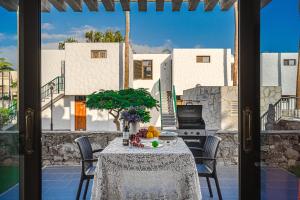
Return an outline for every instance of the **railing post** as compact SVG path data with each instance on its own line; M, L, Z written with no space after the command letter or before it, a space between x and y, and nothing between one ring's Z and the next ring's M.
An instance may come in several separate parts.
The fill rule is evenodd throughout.
M159 80L159 89L160 103L160 110L161 124L161 129L163 129L162 124L162 101L161 88L161 82L159 78L158 82Z

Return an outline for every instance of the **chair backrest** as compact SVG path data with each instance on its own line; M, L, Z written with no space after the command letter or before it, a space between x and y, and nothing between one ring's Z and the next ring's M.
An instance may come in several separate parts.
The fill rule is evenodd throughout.
M215 136L207 136L203 149L203 157L211 158L216 159L218 148L221 141L221 139L219 137ZM215 170L216 165L216 161L204 160L203 159L203 163L207 165L211 170Z
M82 166L85 170L90 167L93 166L93 162L83 162L84 160L89 159L93 159L93 152L91 144L88 138L89 137L83 136L82 137L76 138L75 141L77 144L79 148L82 160Z

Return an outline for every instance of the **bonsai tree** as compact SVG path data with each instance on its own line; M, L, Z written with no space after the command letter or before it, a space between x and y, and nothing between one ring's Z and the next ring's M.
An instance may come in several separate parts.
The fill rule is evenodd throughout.
M109 114L114 118L113 122L114 122L118 131L120 130L120 122L119 120L121 112L126 109L133 107L139 108L141 113L141 110L152 109L150 108L158 107L158 101L154 99L151 95L147 90L142 88L136 89L128 88L130 89L125 89L117 91L111 90L101 91L93 93L87 97L87 101L86 104L88 108L93 109L104 110L108 110Z

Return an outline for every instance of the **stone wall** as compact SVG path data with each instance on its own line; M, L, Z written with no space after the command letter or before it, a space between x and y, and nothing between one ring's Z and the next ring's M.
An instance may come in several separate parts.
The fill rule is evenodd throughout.
M261 160L262 164L267 166L287 168L291 166L300 166L300 131L277 131L273 130L271 131L263 131L261 134ZM238 164L238 135L236 131L219 131L215 134L223 139L220 144L218 156L218 162L224 162L225 165L233 165Z
M6 131L4 132L0 132L0 166L13 166L18 165L19 161L19 133L17 132L10 131Z
M227 87L221 87L221 130L237 130L238 128L238 87L229 86Z
M193 104L199 104L203 106L202 109L202 114L203 118L205 121L206 125L206 129L211 130L217 130L221 128L221 117L220 113L221 107L221 87L215 86L206 86L204 87L200 86L198 87L183 91L183 100L192 100L196 102Z
M291 166L300 166L300 131L294 131L290 130L285 131L281 130L282 131L271 130L273 131L265 131L261 138L261 159L264 164L275 167L280 167L287 168Z
M79 150L74 141L76 138L84 135L89 137L90 140L94 149L106 147L108 143L118 136L121 136L121 132L42 132L42 158L43 166L48 165L80 165L80 157ZM300 131L288 130L290 131L279 131L274 130L270 131L263 131L261 134L261 161L266 165L274 167L280 167L287 168L291 166L300 166ZM218 158L218 162L224 163L226 165L234 165L238 164L238 135L236 131L218 131L213 133L223 139L219 147ZM19 138L17 132L3 133L0 133L0 165L18 165L18 145Z
M262 88L261 86L260 97L260 103L261 115L262 115L268 110L269 104L274 104L280 99L282 95L282 91L281 87L277 86L263 86Z
M79 150L77 144L73 141L77 138L81 136L88 136L92 145L93 149L103 148L107 146L107 144L111 141L116 137L121 136L121 132L96 132L74 131L56 131L52 132L42 132L42 160L43 166L48 165L76 165L80 164L80 155Z
M206 124L206 129L211 130L238 130L238 87L232 86L199 86L191 89L184 90L183 95L183 100L195 100L194 104L198 104L203 105L203 118ZM262 86L260 91L261 111L261 115L265 113L268 109L269 104L273 104L278 101L281 97L281 87L275 86Z

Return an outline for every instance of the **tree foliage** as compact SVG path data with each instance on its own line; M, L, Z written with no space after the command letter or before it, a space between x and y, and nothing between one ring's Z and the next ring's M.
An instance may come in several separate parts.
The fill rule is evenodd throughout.
M123 42L124 40L124 38L121 32L120 31L116 31L108 30L104 32L96 31L95 31L92 30L85 33L86 42L119 42Z
M11 67L14 66L5 59L7 58L0 58L0 71L12 71L15 70Z
M7 122L9 121L10 114L10 110L7 108L0 108L0 128L3 128L4 125L8 123Z
M65 49L65 43L76 43L79 41L74 38L70 37L68 38L63 42L60 42L58 48L61 50Z
M93 109L104 110L108 110L109 114L114 117L114 122L116 125L118 130L120 130L120 124L119 122L120 112L128 108L132 107L136 107L142 110L150 109L158 106L158 101L154 99L148 91L144 88L136 89L128 88L130 89L125 89L117 91L113 90L109 90L96 92L88 96L86 104L88 108Z

